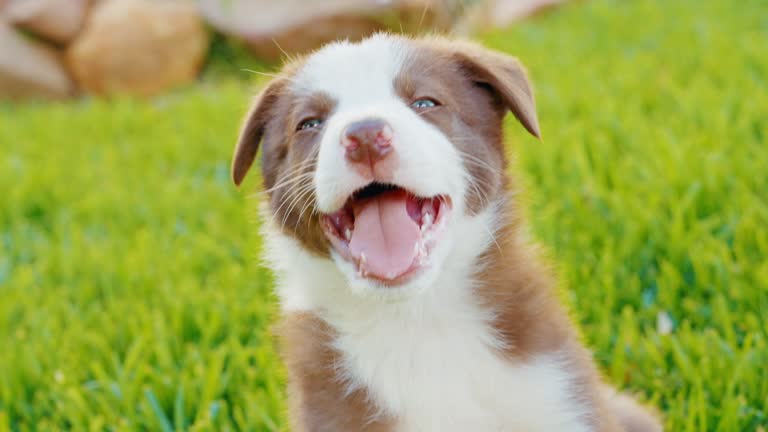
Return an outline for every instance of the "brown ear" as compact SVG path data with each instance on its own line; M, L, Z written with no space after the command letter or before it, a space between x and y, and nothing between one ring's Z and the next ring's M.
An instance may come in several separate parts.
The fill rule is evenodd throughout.
M468 44L457 51L456 55L460 63L467 71L471 78L478 84L489 88L495 93L526 129L535 137L540 138L540 132L532 87L529 81L524 67L516 58L491 51L481 47Z
M271 114L271 109L277 101L285 85L284 79L278 78L270 83L256 98L246 117L241 129L239 137L234 153L231 170L232 180L239 187L253 163L266 126Z

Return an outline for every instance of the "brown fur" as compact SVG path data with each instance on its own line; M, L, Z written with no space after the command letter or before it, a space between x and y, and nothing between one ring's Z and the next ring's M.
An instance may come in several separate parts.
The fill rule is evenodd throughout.
M537 355L557 352L565 355L574 379L574 398L593 407L588 420L599 432L648 432L661 430L659 422L630 399L606 392L588 351L582 346L566 313L557 300L548 270L539 263L534 248L521 238L522 223L515 209L515 185L505 173L507 164L502 134L502 120L510 110L531 134L540 136L532 90L523 68L516 59L491 52L474 45L434 40L413 40L411 53L394 85L396 92L406 103L427 96L437 99L440 105L418 113L441 130L461 153L473 183L468 193L468 212L477 213L496 200L504 202L502 226L496 234L496 243L479 260L476 291L479 303L495 313L494 330L506 344L502 354L510 363L522 362ZM304 134L296 132L295 126L302 118L328 115L336 103L323 95L294 95L285 89L298 65L294 65L264 90L248 117L235 154L232 177L239 184L254 159L259 143L263 139L264 186L269 190L270 205L284 232L295 237L310 251L323 256L328 255L328 244L320 229L314 209L314 194L302 195L304 181L280 187L281 182L293 175L298 165L302 174L315 168L301 163L316 160L319 133ZM340 354L332 347L334 331L327 322L308 312L285 317L281 332L290 378L291 402L295 429L309 431L393 431L396 419L376 418L377 410L362 389L349 390L338 368ZM297 198L297 204L286 208L286 202Z
M281 75L270 83L257 97L243 125L233 159L232 172L233 181L239 185L252 165L260 145L263 149L262 156L263 185L267 193L274 220L285 233L299 239L308 250L322 256L329 256L328 242L320 227L319 216L315 211L314 194L308 190L312 183L308 175L314 172L320 134L316 131L299 131L296 126L306 118L327 116L333 110L335 102L324 94L295 94L289 90L290 81L303 62L299 60L285 67Z
M604 397L607 402L607 409L617 417L624 431L629 432L658 432L662 431L660 416L655 410L642 406L629 396L624 394L617 394L615 390L605 385L603 391Z
M574 397L577 401L589 403L593 411L587 419L597 432L618 432L623 430L619 425L615 416L611 413L600 389L602 385L589 353L581 345L566 312L557 300L553 282L547 269L537 260L535 248L522 239L520 223L515 216L513 210L508 209L506 218L509 222L499 231L496 238L497 246L490 249L483 259L488 263L477 276L480 280L478 295L484 305L495 312L494 328L507 345L503 354L513 362L524 361L541 354L556 353L568 359L569 373L574 376L572 385Z
M325 321L311 313L295 313L285 317L279 328L279 333L284 343L283 353L290 375L289 386L290 408L293 415L291 419L293 430L298 431L327 432L365 431L376 432L394 431L392 419L379 418L375 409L362 389L349 389L348 384L338 370L340 355L332 346L334 338L334 331Z

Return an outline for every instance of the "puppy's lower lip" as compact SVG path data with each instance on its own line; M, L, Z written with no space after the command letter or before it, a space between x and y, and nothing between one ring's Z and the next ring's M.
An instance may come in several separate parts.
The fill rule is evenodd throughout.
M399 187L385 186L372 189L368 188L358 195L351 197L343 208L335 212L324 216L322 226L327 237L340 256L355 265L360 277L377 281L386 286L395 286L403 283L427 264L429 254L436 241L446 215L450 212L450 199L445 196L437 196L430 198L420 198Z

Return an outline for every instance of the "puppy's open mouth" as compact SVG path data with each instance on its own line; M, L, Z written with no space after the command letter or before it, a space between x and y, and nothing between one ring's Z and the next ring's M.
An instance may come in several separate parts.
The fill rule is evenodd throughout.
M374 182L352 194L342 208L333 213L324 215L321 224L326 235L335 249L342 257L355 265L361 277L377 280L388 286L401 284L427 265L430 252L438 239L447 216L451 210L450 197L440 195L428 198L419 197L399 186Z

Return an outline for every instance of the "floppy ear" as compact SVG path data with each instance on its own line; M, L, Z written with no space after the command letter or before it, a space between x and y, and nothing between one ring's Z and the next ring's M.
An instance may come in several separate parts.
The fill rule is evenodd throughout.
M246 117L241 129L239 137L234 153L231 170L232 180L239 187L253 163L266 126L271 114L271 109L277 101L284 88L285 84L284 79L278 78L267 85L256 98Z
M504 104L514 115L530 134L538 138L540 137L540 132L532 87L529 81L524 67L516 58L488 50L478 46L467 44L459 49L455 54L461 66L466 70L470 77L478 85L488 88L497 95Z

